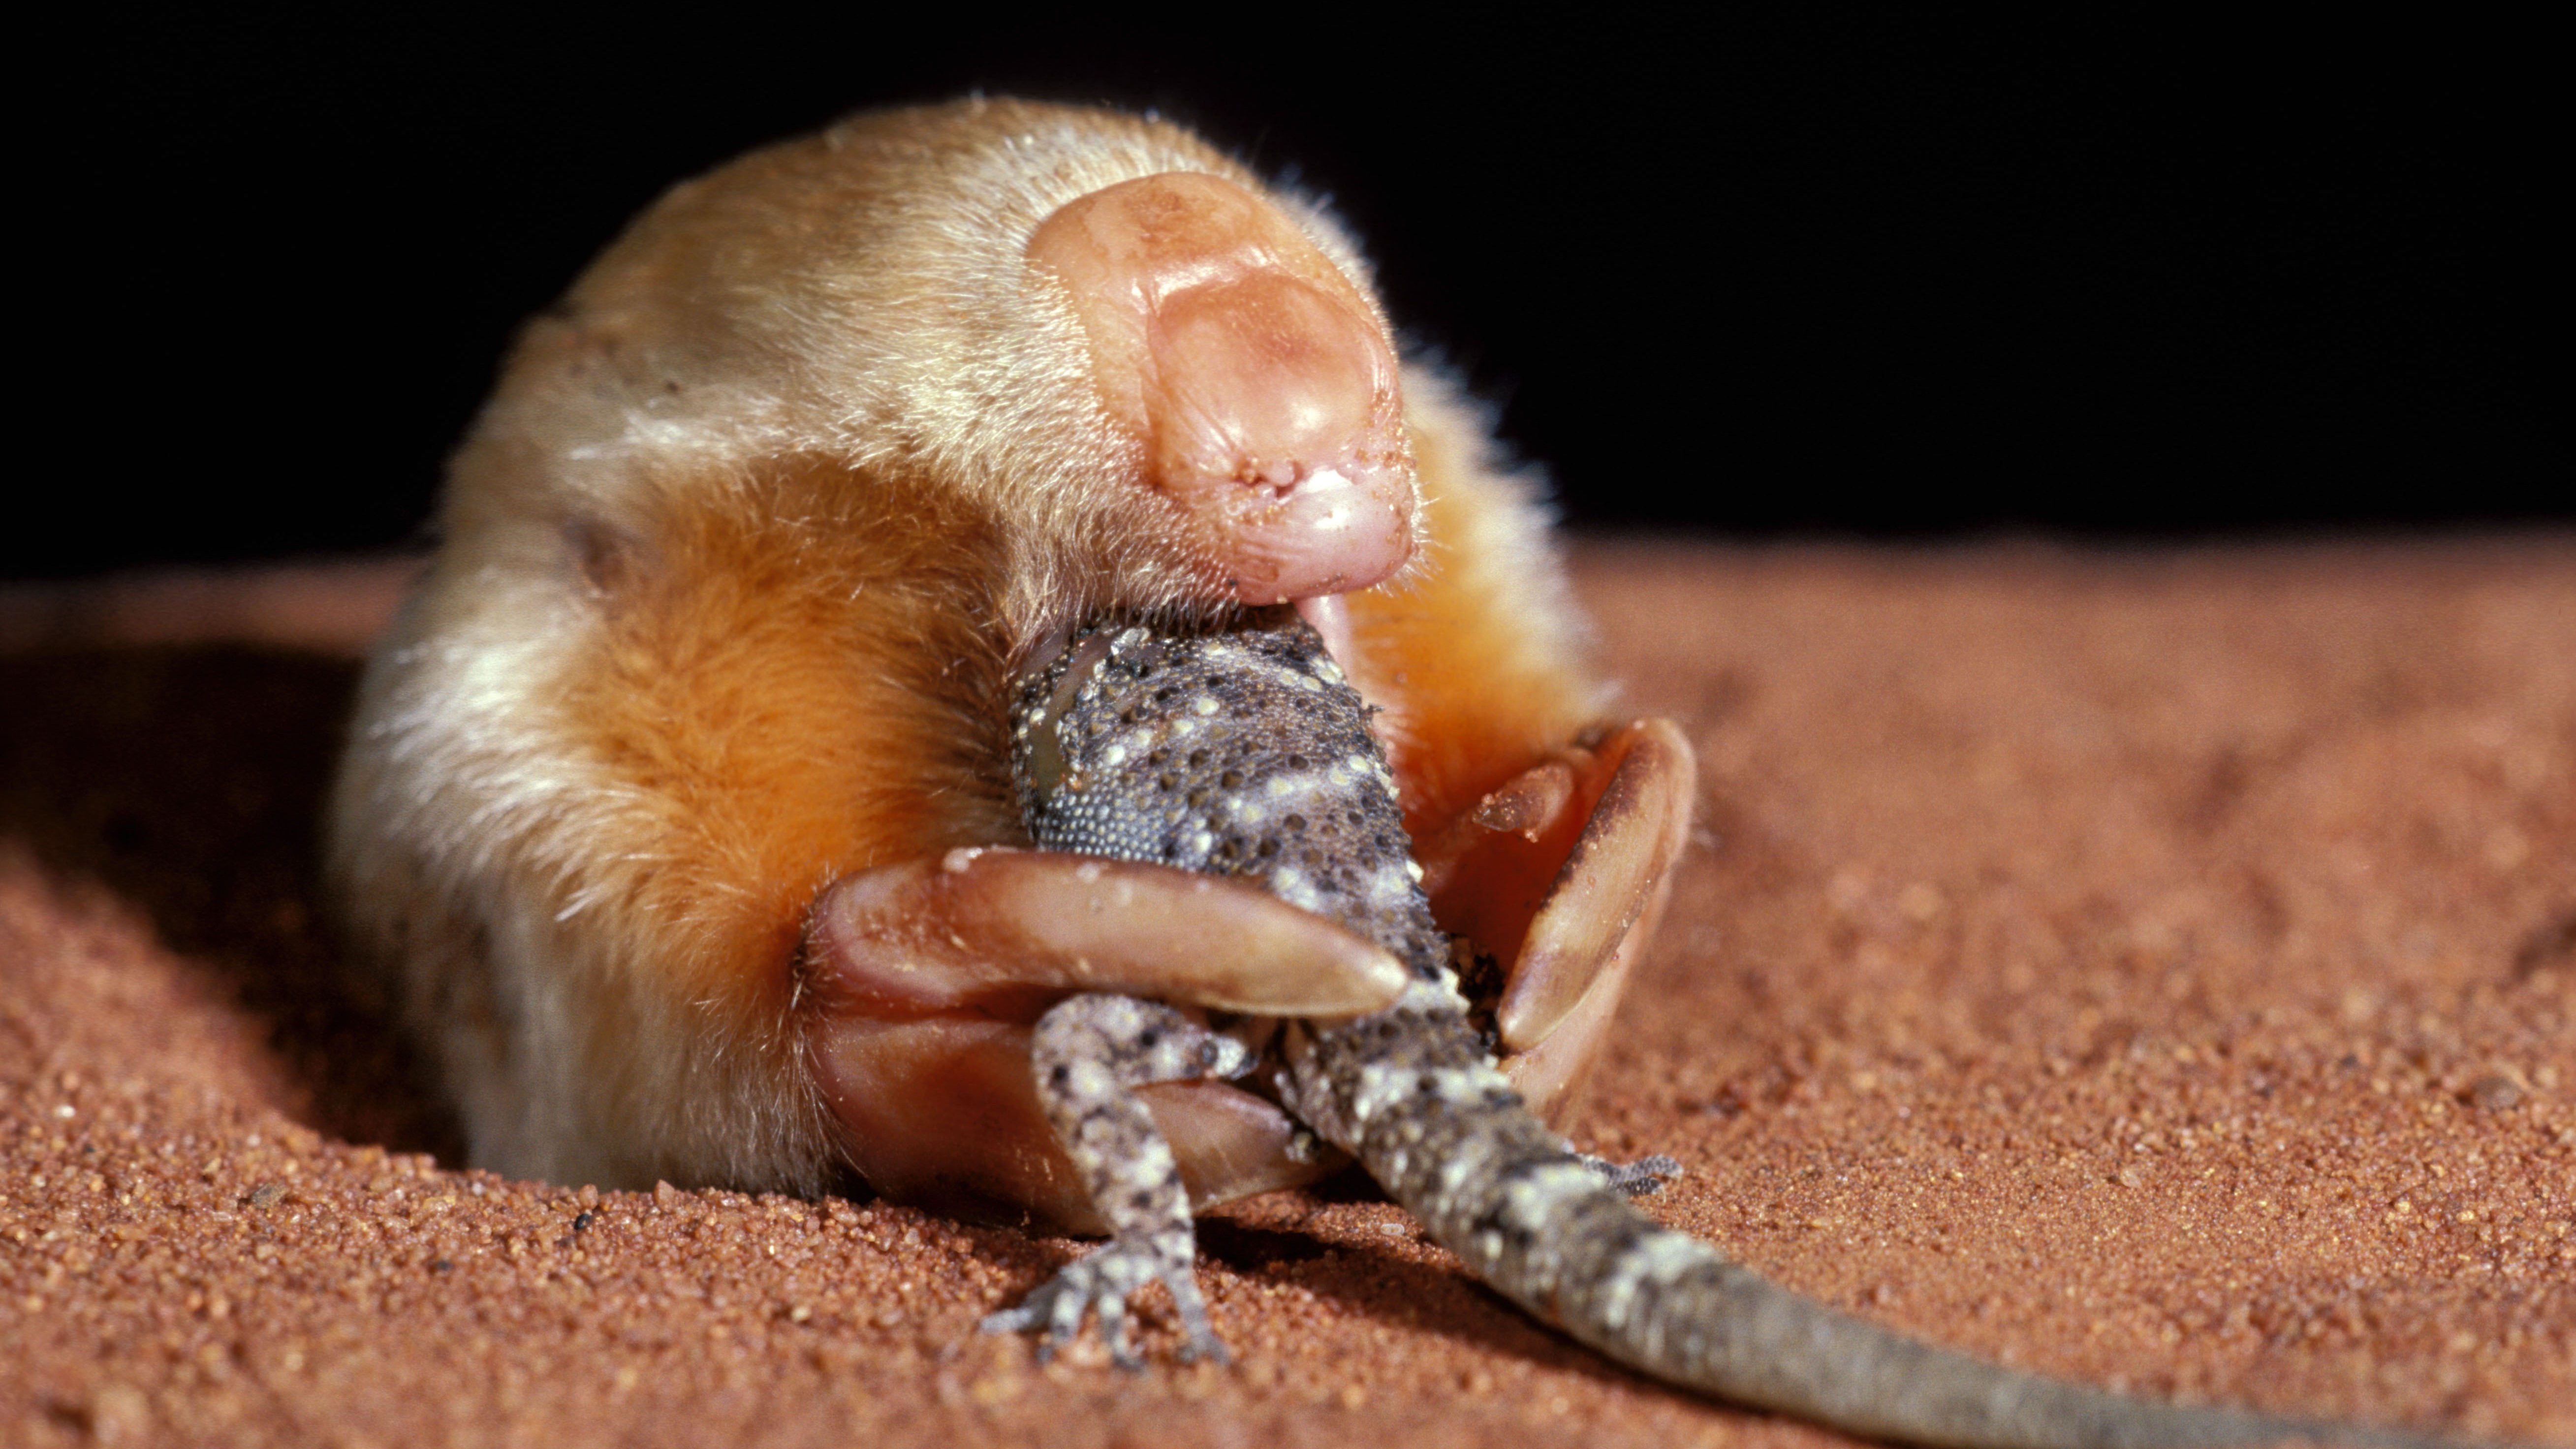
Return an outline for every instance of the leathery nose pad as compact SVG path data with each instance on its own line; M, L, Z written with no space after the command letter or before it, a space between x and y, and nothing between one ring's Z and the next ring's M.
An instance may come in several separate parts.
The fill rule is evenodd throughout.
M1186 511L1247 602L1268 603L1365 587L1396 571L1410 556L1416 496L1394 346L1375 304L1278 206L1232 182L1200 173L1171 172L1119 183L1068 202L1038 227L1026 249L1031 266L1064 288L1091 346L1094 378L1105 411L1139 441L1145 484L1167 494Z

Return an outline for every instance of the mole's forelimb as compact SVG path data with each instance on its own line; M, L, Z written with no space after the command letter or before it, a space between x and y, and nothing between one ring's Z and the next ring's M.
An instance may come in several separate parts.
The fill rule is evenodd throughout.
M1041 846L1242 877L1378 943L1407 965L1410 980L1390 1008L1350 1017L1289 1022L1274 1083L1287 1109L1358 1161L1429 1233L1499 1292L1609 1357L1674 1384L1890 1440L1981 1449L2263 1444L2298 1439L2401 1445L2426 1439L2228 1411L2154 1404L2011 1371L1920 1343L1798 1297L1645 1216L1627 1201L1639 1174L1605 1173L1530 1115L1475 1024L1426 901L1362 706L1309 628L1274 620L1226 633L1181 636L1116 625L1082 638L1021 689L1015 714L1016 774L1028 830ZM1237 1052L1170 1013L1088 995L1056 1008L1043 1027L1033 1075L1067 1148L1083 1168L1117 1237L985 1327L994 1331L1045 1324L1059 1342L1096 1306L1123 1362L1125 1293L1151 1279L1172 1287L1193 1352L1215 1347L1190 1271L1190 1224L1169 1157L1125 1084L1153 1079L1133 1063L1160 1049L1162 1064L1237 1070Z

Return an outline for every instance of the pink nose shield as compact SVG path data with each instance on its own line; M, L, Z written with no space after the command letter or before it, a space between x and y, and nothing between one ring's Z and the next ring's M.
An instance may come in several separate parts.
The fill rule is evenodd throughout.
M1065 287L1092 347L1095 379L1108 412L1140 442L1143 479L1182 507L1242 599L1266 603L1362 589L1392 574L1411 554L1416 485L1405 439L1397 362L1386 328L1368 299L1276 207L1229 181L1194 173L1167 173L1103 188L1062 207L1038 228L1026 251L1033 265Z

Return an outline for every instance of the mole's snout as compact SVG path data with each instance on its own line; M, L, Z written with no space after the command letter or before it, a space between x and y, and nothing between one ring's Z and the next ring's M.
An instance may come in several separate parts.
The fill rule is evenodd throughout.
M1293 222L1269 202L1218 176L1173 171L1110 186L1067 203L1038 227L1026 250L1031 262L1065 288L1086 333L1104 406L1138 439L1147 483L1180 503L1246 600L1268 603L1363 588L1393 573L1410 556L1416 498L1394 348L1375 306Z

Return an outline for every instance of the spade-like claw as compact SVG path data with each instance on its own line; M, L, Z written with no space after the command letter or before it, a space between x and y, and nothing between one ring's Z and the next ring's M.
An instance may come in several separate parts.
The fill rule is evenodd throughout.
M1380 947L1249 886L1154 865L997 848L897 863L847 877L823 895L808 926L802 978L802 1031L822 1098L842 1129L848 1159L881 1192L964 1214L1022 1220L1030 1213L1075 1232L1110 1230L1048 1123L1028 1071L1034 1022L1067 992L1110 991L1263 1017L1351 1013L1384 1006L1404 985L1403 968ZM1201 1206L1310 1179L1334 1165L1297 1149L1298 1128L1272 1101L1211 1080L1148 1085L1144 1094L1194 1199Z
M1574 1088L1603 1047L1630 969L1652 934L1688 833L1696 768L1688 740L1670 720L1647 719L1614 731L1594 749L1569 748L1495 790L1425 851L1434 887L1433 904L1444 925L1466 934L1507 963L1505 989L1495 1012L1505 1072L1538 1115L1552 1119L1569 1106Z
M809 924L804 971L806 1052L855 1166L881 1191L965 1214L1020 1219L1030 1213L1072 1231L1111 1231L1050 1128L1027 1071L1033 1022L1067 991L1113 991L1260 1017L1344 1014L1381 1005L1401 986L1401 967L1378 947L1247 886L1157 866L989 849L890 865L847 878L825 895ZM1686 834L1694 773L1688 742L1670 722L1648 719L1612 732L1593 749L1568 748L1508 782L1423 852L1438 916L1509 962L1499 1011L1505 1071L1540 1116L1561 1115L1581 1074L1602 1050L1630 967L1650 934ZM1217 1081L1172 1081L1140 1089L1199 1209L1331 1172L1340 1156L1315 1152L1276 1103Z

